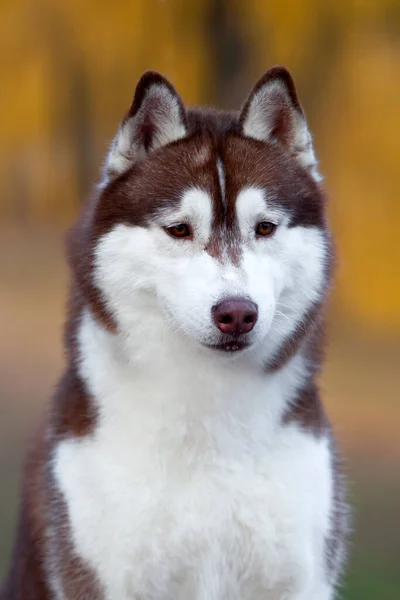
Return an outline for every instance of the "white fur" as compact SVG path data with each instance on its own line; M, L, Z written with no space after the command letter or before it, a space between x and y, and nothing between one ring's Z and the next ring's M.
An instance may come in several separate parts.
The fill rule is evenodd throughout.
M317 162L312 143L312 139L305 119L292 104L285 84L279 79L268 82L255 93L251 101L243 126L244 134L259 140L269 142L273 141L273 135L276 125L276 117L283 107L290 116L292 123L291 137L289 141L289 148L294 154L301 165L308 170L316 181L323 180L317 169Z
M135 363L124 361L121 353L124 343L119 337L106 333L86 312L80 330L81 373L98 405L99 423L93 436L79 440L71 439L59 443L54 456L54 474L68 505L75 550L95 571L105 589L105 599L136 600L238 600L329 599L329 594L317 596L315 591L323 588L325 576L323 544L329 530L329 517L332 499L329 449L327 441L302 433L296 426L281 426L282 413L306 374L304 360L298 356L275 375L268 375L246 362L238 369L236 362L216 361L211 352L203 353L175 343L168 335L154 351L154 361L135 369Z
M107 333L86 310L78 334L80 373L98 410L98 424L91 437L64 440L56 447L53 460L54 476L67 502L75 551L93 568L105 590L107 600L330 600L333 592L328 584L323 546L330 530L332 503L332 479L328 438L317 438L295 426L281 423L285 411L309 374L307 360L299 353L279 371L269 375L260 365L273 354L321 292L323 284L323 261L326 250L323 235L314 228L287 228L288 216L257 188L243 189L237 199L237 212L242 239L242 255L239 266L212 258L206 251L212 228L212 203L206 192L198 189L186 190L179 209L165 208L148 228L119 225L101 238L96 246L95 280L118 325L118 335ZM260 318L250 336L251 348L232 356L219 354L203 345L217 341L218 334L211 317L212 306L226 296L246 296L258 304ZM162 228L184 222L193 226L193 240L171 239ZM271 219L279 226L271 238L257 239L254 232L257 222Z
M226 177L224 167L222 160L219 157L217 160L217 167L219 182L222 200L225 205L226 202Z

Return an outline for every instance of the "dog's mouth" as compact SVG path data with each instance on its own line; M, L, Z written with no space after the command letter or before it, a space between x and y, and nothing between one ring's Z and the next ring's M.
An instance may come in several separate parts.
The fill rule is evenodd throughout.
M244 339L230 339L232 340L227 340L220 342L216 344L207 344L207 347L213 350L229 353L233 353L241 351L250 346L249 342Z

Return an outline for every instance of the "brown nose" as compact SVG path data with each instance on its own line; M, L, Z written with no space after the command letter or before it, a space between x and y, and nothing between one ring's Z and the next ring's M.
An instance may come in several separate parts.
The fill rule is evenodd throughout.
M238 298L234 298L224 300L212 308L212 316L215 324L221 332L231 335L238 335L248 333L253 329L258 317L258 310L256 304L249 300Z

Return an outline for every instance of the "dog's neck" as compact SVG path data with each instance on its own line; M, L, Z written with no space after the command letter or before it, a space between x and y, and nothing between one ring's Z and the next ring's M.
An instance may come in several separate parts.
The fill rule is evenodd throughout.
M86 309L82 316L78 336L79 359L79 373L95 403L100 417L100 426L115 427L116 435L119 427L144 429L153 428L152 434L156 436L158 430L170 431L173 438L186 428L189 422L195 426L206 424L210 427L225 420L226 428L231 430L253 428L258 421L272 433L279 427L285 412L294 400L299 389L305 385L310 377L307 360L300 351L281 368L269 374L251 353L232 357L216 354L210 349L198 347L164 330L159 337L144 336L139 341L136 354L128 354L128 347L132 352L132 342L122 335L107 332Z

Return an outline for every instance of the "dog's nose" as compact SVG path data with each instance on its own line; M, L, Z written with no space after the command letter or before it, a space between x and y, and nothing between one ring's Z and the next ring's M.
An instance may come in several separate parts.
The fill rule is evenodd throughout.
M258 317L258 312L257 305L250 300L239 298L233 298L224 300L213 307L212 312L213 321L220 331L226 334L233 335L238 335L248 333L253 329Z

